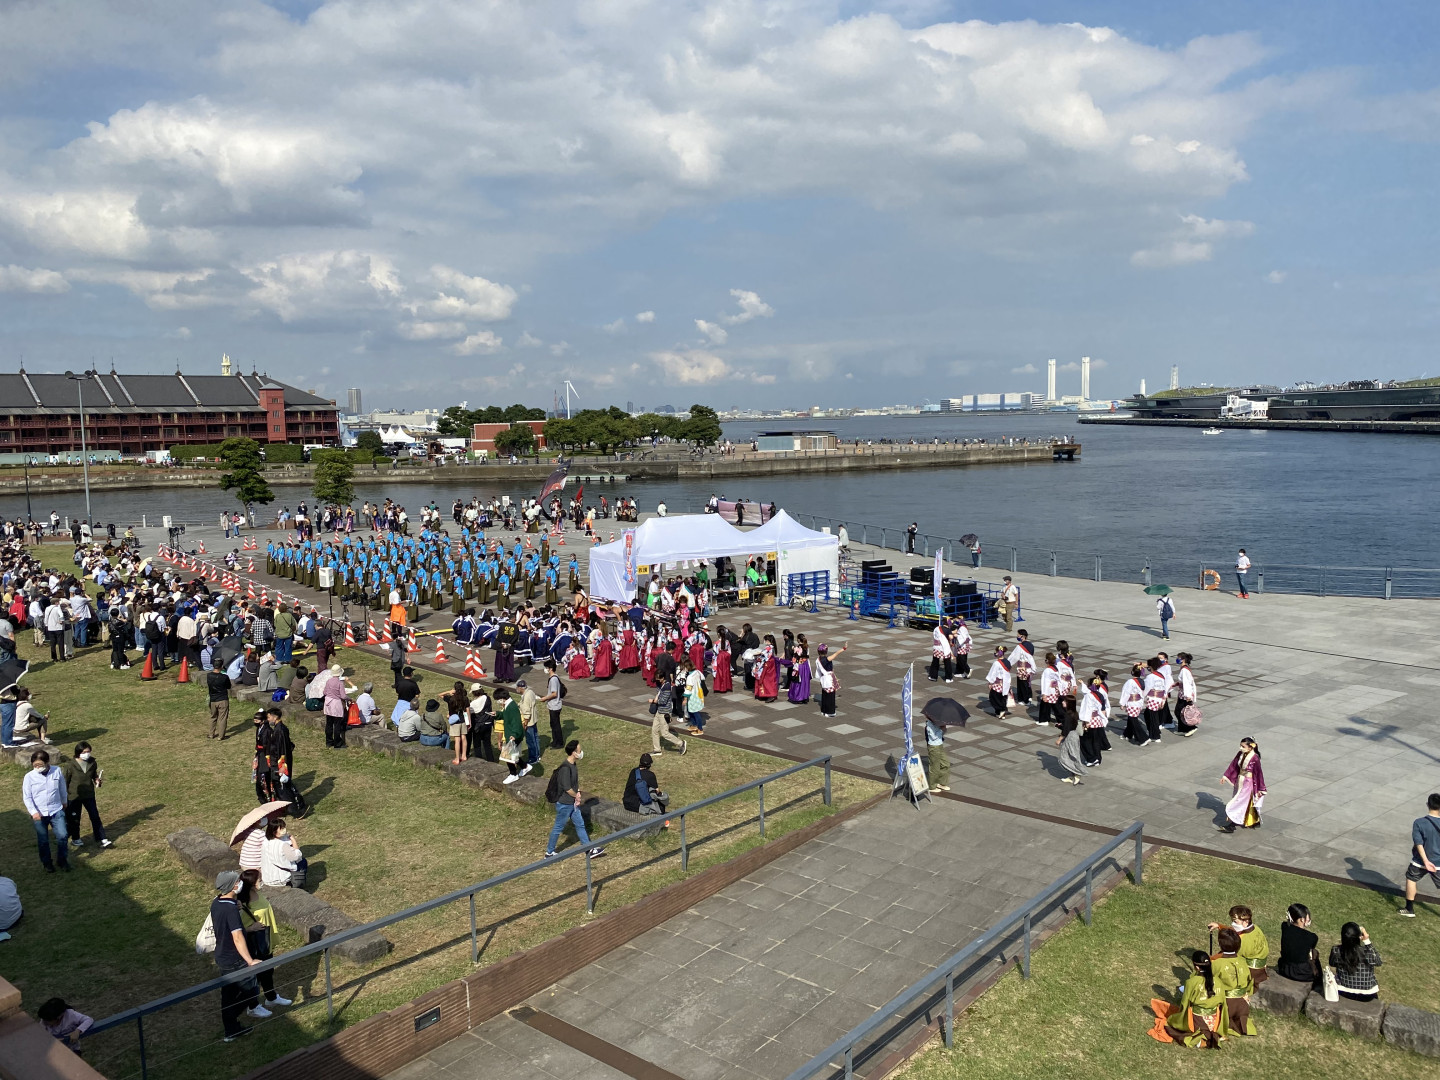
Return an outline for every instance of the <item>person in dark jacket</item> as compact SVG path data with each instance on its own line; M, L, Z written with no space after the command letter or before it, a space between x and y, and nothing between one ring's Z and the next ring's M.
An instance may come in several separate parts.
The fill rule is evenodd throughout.
M1280 955L1276 965L1276 972L1279 976L1294 981L1319 986L1321 978L1318 950L1319 937L1310 929L1311 917L1307 907L1302 904L1293 904L1288 907L1287 918L1281 925Z
M630 771L622 798L623 807L631 812L647 815L661 815L667 810L669 798L660 788L658 781L652 770L653 760L650 753L640 755L638 767ZM668 820L663 827L669 828Z
M67 799L65 814L71 844L76 848L83 846L79 833L82 807L88 814L94 840L102 849L114 846L107 836L99 814L95 796L103 780L90 743L82 741L75 746L73 758L61 764L61 773L66 783Z

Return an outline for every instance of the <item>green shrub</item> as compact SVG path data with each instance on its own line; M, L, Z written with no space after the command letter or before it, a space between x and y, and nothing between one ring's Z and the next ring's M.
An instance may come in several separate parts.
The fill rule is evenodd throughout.
M265 461L270 464L280 463L289 464L303 463L304 459L302 446L298 444L280 443L273 443L264 445Z

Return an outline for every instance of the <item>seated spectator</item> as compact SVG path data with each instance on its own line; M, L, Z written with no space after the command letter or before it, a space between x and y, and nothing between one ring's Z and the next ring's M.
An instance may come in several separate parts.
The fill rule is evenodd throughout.
M323 711L323 699L324 687L330 677L327 669L320 669L309 681L305 686L305 711L318 712Z
M258 686L260 663L254 647L247 647L244 656L238 684L244 686Z
M406 701L402 699L397 705L397 710L401 712L396 721L397 731L400 741L405 742L419 741L421 716L416 710L414 701Z
M272 693L279 688L277 677L278 665L273 652L267 652L260 660L257 675L257 687L260 691Z
M381 719L380 712L373 696L373 683L367 682L361 685L361 691L356 701L360 725L378 723Z
M94 1023L92 1018L73 1009L60 997L53 997L43 1003L37 1012L37 1018L46 1031L72 1049L78 1056L81 1052L79 1044L83 1035Z
M53 741L48 735L49 715L38 713L31 700L31 693L28 688L21 686L15 689L16 703L15 718L13 731L16 741L22 745L31 745L37 738L45 744L53 746Z
M1320 966L1317 947L1319 938L1310 928L1312 920L1307 907L1302 904L1292 904L1288 909L1286 921L1282 923L1280 956L1276 965L1276 973L1286 979L1318 986L1320 982Z
M1194 971L1180 988L1180 999L1173 1007L1160 1000L1151 1001L1159 1019L1149 1034L1158 1041L1171 1041L1193 1049L1216 1049L1220 1038L1226 1036L1226 997L1214 980L1211 958L1197 949L1190 955Z
M419 739L422 745L449 747L448 729L449 725L448 714L436 699L429 699L418 723Z
M277 687L284 689L288 692L291 688L294 681L303 671L298 658L292 656L288 662L277 669L276 674Z
M651 754L645 752L640 756L638 767L630 771L622 798L624 809L645 815L659 815L664 813L668 806L669 796L660 790L657 778L651 769L653 762ZM670 827L667 821L663 827Z
M291 681L287 689L287 700L296 701L305 693L310 679L310 674L307 668L303 667L293 668L287 667L281 670L291 672ZM277 680L280 675L277 671Z
M1341 929L1340 943L1332 947L1329 959L1330 966L1334 969L1340 997L1358 1001L1372 1001L1378 999L1379 989L1375 969L1383 963L1364 927L1352 922L1346 922Z
M288 832L288 828L284 820L274 819L266 825L266 839L262 848L261 882L267 886L303 888L308 865L298 844Z
M4 940L9 935L3 933L16 925L20 920L23 914L23 908L14 881L8 877L0 877L0 934L5 934L0 940Z
M1248 999L1255 986L1250 967L1239 955L1241 940L1239 933L1231 927L1221 927L1215 936L1221 952L1210 958L1215 986L1225 995L1226 1018L1225 1026L1231 1034L1256 1035L1256 1029L1250 1014Z

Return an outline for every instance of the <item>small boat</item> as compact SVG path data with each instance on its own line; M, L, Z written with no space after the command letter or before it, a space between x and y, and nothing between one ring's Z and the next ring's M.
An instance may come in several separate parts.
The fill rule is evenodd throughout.
M1202 430L1202 435L1217 435L1222 434L1222 429L1214 427L1210 427Z

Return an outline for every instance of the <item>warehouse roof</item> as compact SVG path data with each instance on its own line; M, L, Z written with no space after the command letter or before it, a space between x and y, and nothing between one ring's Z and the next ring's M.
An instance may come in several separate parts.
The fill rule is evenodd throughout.
M287 408L335 407L333 401L260 375L131 375L110 371L84 383L86 411L101 411L111 407L140 410L175 411L206 409L258 409L261 386L282 388ZM41 409L72 412L78 408L77 382L63 374L35 374L22 371L17 374L0 374L0 411L30 411Z

